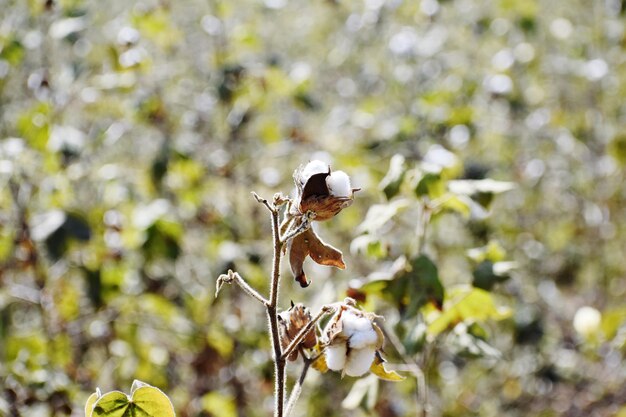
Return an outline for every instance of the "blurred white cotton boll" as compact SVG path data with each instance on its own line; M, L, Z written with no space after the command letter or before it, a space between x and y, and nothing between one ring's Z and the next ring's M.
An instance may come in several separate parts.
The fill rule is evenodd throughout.
M330 192L332 196L339 197L348 197L352 195L352 190L349 177L345 172L341 171L336 171L331 173L331 175L326 178L326 182Z
M347 353L347 346L346 342L342 342L331 345L326 348L326 361L328 368L335 371L339 371L343 369L346 363Z
M579 308L575 314L573 321L573 326L577 333L584 337L588 337L595 333L598 330L601 323L601 313L597 309L587 306Z
M361 376L369 371L370 367L374 360L376 351L375 347L369 347L367 348L359 349L355 349L351 351L347 361L345 365L344 371L347 375L355 377Z

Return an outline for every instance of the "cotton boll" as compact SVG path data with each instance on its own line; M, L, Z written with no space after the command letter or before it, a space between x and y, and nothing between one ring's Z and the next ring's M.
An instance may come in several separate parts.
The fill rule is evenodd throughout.
M375 330L370 326L369 330L355 332L350 338L348 343L351 348L355 349L359 349L364 348L368 346L375 346L378 340L378 336Z
M374 360L376 351L374 347L369 347L367 348L359 349L355 349L351 350L344 369L345 374L351 376L358 377L366 373L369 369Z
M330 192L332 196L339 197L350 197L352 194L352 190L349 177L345 172L341 171L333 171L331 175L326 178L326 182Z
M346 342L342 342L331 345L326 348L326 361L328 368L335 371L339 371L343 369L346 363L347 347Z
M574 317L573 322L573 326L576 331L581 335L585 337L589 337L599 330L602 318L601 313L597 309L588 306L584 306L577 310Z
M328 173L329 171L329 165L323 161L317 160L313 160L308 163L302 170L300 174L301 181L304 183L312 176L317 174Z

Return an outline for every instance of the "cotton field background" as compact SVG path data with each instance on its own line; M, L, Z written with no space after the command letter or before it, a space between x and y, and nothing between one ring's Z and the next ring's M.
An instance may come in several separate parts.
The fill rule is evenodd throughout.
M158 387L170 397L178 416L268 416L273 408L273 367L264 309L233 286L215 298L216 277L232 268L265 295L272 262L272 238L268 213L250 196L294 195L293 171L316 159L348 174L355 192L353 204L333 220L314 224L316 234L343 253L346 270L303 263L310 285L302 289L284 261L279 310L286 311L293 300L317 312L322 305L352 297L363 310L383 316L385 365L407 378L397 382L311 370L293 416L626 416L626 186L626 5L623 1L331 0L192 0L186 1L0 0L0 416L83 416L86 399L97 388L128 392L135 378ZM299 362L288 368L289 384L298 377Z

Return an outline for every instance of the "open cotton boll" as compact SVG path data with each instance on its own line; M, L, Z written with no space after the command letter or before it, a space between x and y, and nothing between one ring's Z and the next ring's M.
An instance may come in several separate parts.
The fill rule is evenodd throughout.
M346 363L347 347L346 342L342 342L331 345L326 348L326 363L329 369L336 371L339 371L343 369Z
M370 330L358 331L353 333L348 342L349 347L353 349L359 349L364 348L368 346L372 347L373 346L375 347L378 340L378 336L375 330L370 326Z
M351 350L345 365L344 369L344 373L350 376L358 377L368 372L374 360L376 348L372 347L368 347L370 348L356 349Z
M326 183L328 187L331 194L336 197L350 197L352 194L352 190L350 181L349 177L345 172L341 171L333 171L326 179Z
M305 182L312 176L317 174L328 173L329 171L329 165L323 161L317 160L313 160L308 163L302 170L300 175L301 181Z

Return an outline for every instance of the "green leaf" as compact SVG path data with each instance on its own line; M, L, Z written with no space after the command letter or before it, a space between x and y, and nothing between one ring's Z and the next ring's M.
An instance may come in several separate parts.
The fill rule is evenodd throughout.
M85 417L91 417L93 412L94 405L99 398L101 397L101 393L99 389L97 389L96 392L92 393L88 398L85 405Z
M17 123L17 128L18 132L33 148L41 151L45 151L50 135L50 120L52 111L50 104L43 102L39 103L18 116Z
M496 274L494 267L494 263L488 260L480 263L473 272L473 279L472 284L474 287L483 289L489 291L493 288L495 284L508 280L509 276L505 274L503 275Z
M387 204L378 204L372 205L369 209L365 219L357 228L357 233L364 233L375 234L389 221L401 211L409 206L408 200L404 199L400 199Z
M427 331L430 336L436 336L460 322L481 322L489 319L496 320L501 320L510 317L511 313L510 309L503 307L497 307L490 293L481 289L466 287L458 287L451 291L444 305L444 312L428 326Z
M471 200L465 196L457 196L450 193L447 193L442 196L432 201L430 206L434 214L440 213L445 211L449 211L459 213L466 219L470 219L471 210L470 206L471 204Z
M626 321L626 307L619 307L612 309L608 309L602 312L601 328L605 336L606 340L612 340L616 335L618 330Z
M209 415L224 417L237 417L237 410L235 402L232 396L213 391L202 396L201 402L203 410L209 413Z
M475 248L469 249L467 252L467 256L474 261L479 263L485 261L490 261L496 263L505 259L506 252L499 242L492 239L486 246Z
M130 397L119 391L113 391L103 395L93 404L93 408L92 417L175 417L174 409L170 400L162 391L157 388L144 383L140 381L134 380Z
M129 417L133 414L126 414L131 404L127 395L119 391L113 391L101 396L99 400L95 402L92 413L92 417Z
M405 159L401 154L396 154L391 159L389 169L386 175L382 180L379 187L384 193L388 201L395 196L399 192L406 173L406 168Z
M432 301L437 307L441 307L444 299L445 292L442 284L439 278L437 266L433 263L431 259L425 255L421 255L411 262L412 270L412 274L416 282L417 286L416 290L423 294L425 296L427 301Z
M0 43L0 59L7 61L10 65L15 66L20 64L25 54L25 50L22 44L16 39L12 39L4 42L4 44Z
M148 416L170 417L175 417L174 407L168 397L160 390L158 388L146 385L135 390L132 396L132 402L139 412L137 414L141 415L141 409Z
M387 284L381 289L384 295L396 304L404 319L415 316L421 307L431 301L437 308L441 308L443 301L445 292L444 288L439 279L437 267L426 255L422 255L412 260L404 272L399 273L396 277L388 281L381 281ZM370 285L383 285L372 282L365 285L364 290L371 290Z
M440 173L427 172L419 179L415 188L415 194L419 197L427 196L433 199L440 197L445 193L445 182L441 178Z
M350 245L350 249L352 253L364 254L371 258L377 259L381 259L387 256L388 252L387 245L382 241L378 237L366 234L367 235L362 235L355 238Z

